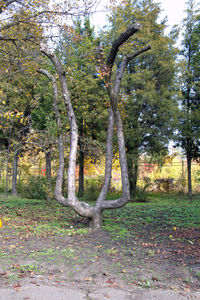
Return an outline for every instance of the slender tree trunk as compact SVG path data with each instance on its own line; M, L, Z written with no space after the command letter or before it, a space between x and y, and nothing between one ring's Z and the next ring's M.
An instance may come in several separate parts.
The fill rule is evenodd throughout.
M46 199L48 203L51 199L51 150L47 151L49 152L45 152L46 166L46 172L47 188Z
M81 149L80 147L79 160L79 183L78 196L81 197L83 196L84 192L84 153Z
M6 177L5 192L5 198L9 197L8 196L8 183L9 177L8 179L9 174L8 176L9 167L8 169L9 155L9 147L7 150L6 165Z
M187 173L188 177L187 175L188 179L188 196L191 201L192 198L192 186L191 173L191 169L192 161L191 154L188 150L187 152Z
M128 165L129 171L130 187L130 191L131 197L134 197L136 195L137 189L138 170L138 161L136 161L132 159L131 160L131 165Z
M133 172L132 187L132 192L131 190L132 196L135 196L137 192L137 188L138 172L138 158L134 160Z
M78 196L81 197L83 196L84 192L84 152L82 140L83 136L83 130L84 124L83 125L83 120L82 118L80 122L79 137L79 156L78 160L79 164L79 183Z
M139 155L133 153L135 149L129 145L127 145L127 158L128 170L130 186L130 193L131 197L134 197L136 194L137 188L138 170L138 163Z
M18 165L19 155L20 151L18 150L17 150L14 155L13 166L12 181L12 195L15 196L17 195L17 177Z

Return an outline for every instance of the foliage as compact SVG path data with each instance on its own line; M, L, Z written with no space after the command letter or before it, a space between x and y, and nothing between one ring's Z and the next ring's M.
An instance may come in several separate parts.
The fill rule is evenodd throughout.
M162 178L154 180L154 182L158 191L162 191L168 193L172 192L174 189L174 178L167 177L169 178Z
M199 45L200 41L200 16L198 6L196 10L196 1L193 0L188 1L187 14L186 18L183 20L184 30L181 55L180 74L180 83L182 95L180 102L179 124L177 141L184 151L187 157L188 171L188 190L190 198L192 194L191 171L191 164L192 160L198 160L200 157L200 135L199 131L200 123L200 71L199 61L200 57L200 49Z
M136 192L134 196L134 197L130 200L134 202L139 202L143 203L148 202L148 194L149 194L144 188L138 187L137 186Z
M101 176L96 177L98 178L86 177L85 180L85 194L84 199L88 200L89 201L93 201L97 198L99 193L100 193L102 187L103 181L103 177Z
M107 110L105 106L106 96L106 92L102 84L102 80L98 79L95 61L96 61L96 50L99 40L95 37L94 28L91 26L89 16L86 16L84 19L78 18L74 21L73 26L69 26L63 29L59 46L57 50L62 58L67 75L68 86L71 94L72 103L75 111L79 133L79 146L78 150L79 154L78 160L79 166L79 195L81 196L84 191L84 171L85 160L89 157L92 159L97 159L102 152L102 141L105 141L105 128L101 125L107 121Z
M46 177L42 176L31 176L28 178L28 182L24 184L21 182L19 182L17 187L18 191L22 197L32 199L46 199L47 188L47 184Z

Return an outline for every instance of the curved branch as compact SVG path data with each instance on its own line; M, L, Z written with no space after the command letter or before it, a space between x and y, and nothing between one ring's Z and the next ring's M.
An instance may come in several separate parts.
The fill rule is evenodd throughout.
M145 47L136 51L132 54L128 56L123 59L117 73L114 86L115 92L117 95L119 92L120 86L122 78L122 77L127 66L130 61L134 59L134 58L147 51L151 49L151 46L149 45Z
M49 50L45 45L41 45L41 51L50 59L54 66L57 72L61 86L65 105L66 107L70 124L70 150L69 159L68 176L67 181L68 179L68 197L66 200L62 195L61 190L61 186L57 186L57 189L55 193L56 198L59 203L65 205L70 205L79 215L90 218L95 214L96 208L84 202L80 202L77 198L75 194L76 187L75 184L76 159L78 140L78 128L76 123L76 119L70 98L64 71L60 62L54 52ZM59 163L61 171L64 166L64 149L60 145L59 151L59 155L60 161ZM62 138L59 142L60 143L62 142Z
M124 32L113 42L112 47L110 51L109 55L107 59L107 65L110 70L111 71L114 64L115 59L120 46L125 43L128 39L138 31L140 27L140 24L136 23L135 23Z
M55 196L59 203L65 206L68 205L67 200L67 199L62 196L62 188L64 173L64 155L63 136L61 131L58 138L59 156L59 165L57 177L56 179ZM56 78L52 75L46 70L42 69L39 69L38 72L44 75L49 79L51 80L53 88L53 106L56 117L58 128L60 132L61 128L61 119L58 107L58 103L57 101L58 95L58 91L57 87Z
M105 168L104 183L101 191L96 203L96 206L94 207L100 208L102 207L102 203L104 202L109 191L111 178L112 167L113 147L113 130L114 120L112 108L111 107L109 113L108 126L107 133L106 152L106 159Z

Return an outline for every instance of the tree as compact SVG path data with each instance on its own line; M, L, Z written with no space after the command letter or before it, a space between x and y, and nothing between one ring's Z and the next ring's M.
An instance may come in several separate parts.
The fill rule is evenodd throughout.
M24 73L29 70L31 76L37 68L38 58L38 46L42 36L47 41L50 36L51 42L54 37L51 30L51 26L55 26L59 27L69 16L73 16L90 10L96 1L85 1L83 6L80 4L72 5L72 1L64 1L60 0L53 4L48 0L41 0L43 1L34 0L30 1L26 0L7 0L9 1L1 0L0 3L0 13L1 17L0 24L0 43L1 55L0 53L1 69L0 74L5 80L4 84L7 89L7 78L13 77L13 74ZM47 162L50 162L49 156L50 152L46 153ZM13 178L16 178L14 171ZM13 166L17 166L16 162ZM50 166L46 169L50 170ZM62 16L62 20L61 20L60 16Z
M183 149L187 159L188 185L188 195L191 200L192 196L192 189L191 170L192 160L198 160L200 157L200 130L199 132L200 124L200 68L199 64L200 58L200 17L199 10L195 8L195 0L188 0L187 16L184 20L184 31L182 45L183 49L181 52L181 74L180 79L182 98L180 101L179 127L178 136L178 143Z
M163 33L166 26L166 21L158 21L160 10L159 5L150 0L137 1L133 0L125 0L122 5L114 6L110 20L111 31L108 35L109 40L114 35L122 30L126 26L136 20L141 24L141 29L137 36L137 38L131 41L131 47L136 49L141 45L146 45L151 40L151 52L146 52L129 63L126 73L122 82L122 87L120 97L122 115L124 120L125 136L127 152L128 165L131 193L132 197L135 194L138 174L138 165L139 157L143 154L154 157L167 154L168 148L168 144L173 132L175 123L176 107L174 83L176 51L174 47L174 41ZM122 55L129 52L130 44L120 50L116 63L120 64Z
M68 74L67 79L68 86L72 102L76 116L79 133L78 150L79 178L79 183L78 196L83 196L84 188L84 162L85 158L90 158L94 161L102 151L101 146L105 136L105 129L102 125L102 122L106 122L107 116L107 110L104 103L107 101L107 95L101 78L97 76L97 71L94 63L96 52L99 42L98 38L95 38L94 30L91 26L89 16L85 16L83 20L79 18L74 22L73 26L64 29L62 38L58 50L61 50L61 55L63 62L63 66Z
M126 156L126 152L121 117L118 108L118 99L121 81L124 72L129 62L140 54L150 49L150 46L148 46L136 51L132 54L125 57L124 58L117 72L113 77L112 71L119 48L122 45L139 30L139 24L136 23L129 27L126 31L122 32L116 40L112 44L106 63L103 67L105 76L106 83L111 105L109 115L106 150L106 156L105 175L103 187L94 207L84 202L79 201L75 194L75 177L76 159L78 140L78 128L74 111L71 101L63 68L58 58L53 51L50 51L45 45L41 45L41 51L50 59L54 66L59 77L59 81L61 85L64 101L68 114L70 126L70 148L68 174L68 198L63 197L62 192L62 187L64 163L64 152L62 138L60 134L58 143L59 147L59 157L60 159L55 191L55 196L58 202L64 206L69 205L80 215L89 219L90 225L93 230L97 229L101 227L101 215L103 210L121 207L129 201L130 197L128 174ZM121 170L122 186L122 194L120 198L112 201L106 200L109 189L111 177L112 163L113 128L114 122L116 127ZM51 77L54 85L54 99L56 99L57 91L55 83L55 77ZM59 113L56 109L58 123L59 121Z

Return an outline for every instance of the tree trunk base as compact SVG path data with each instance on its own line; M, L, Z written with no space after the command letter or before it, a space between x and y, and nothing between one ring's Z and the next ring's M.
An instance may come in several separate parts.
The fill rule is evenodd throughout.
M93 217L89 218L89 227L91 231L95 231L101 229L102 224L102 220L100 212L99 214L95 214Z

